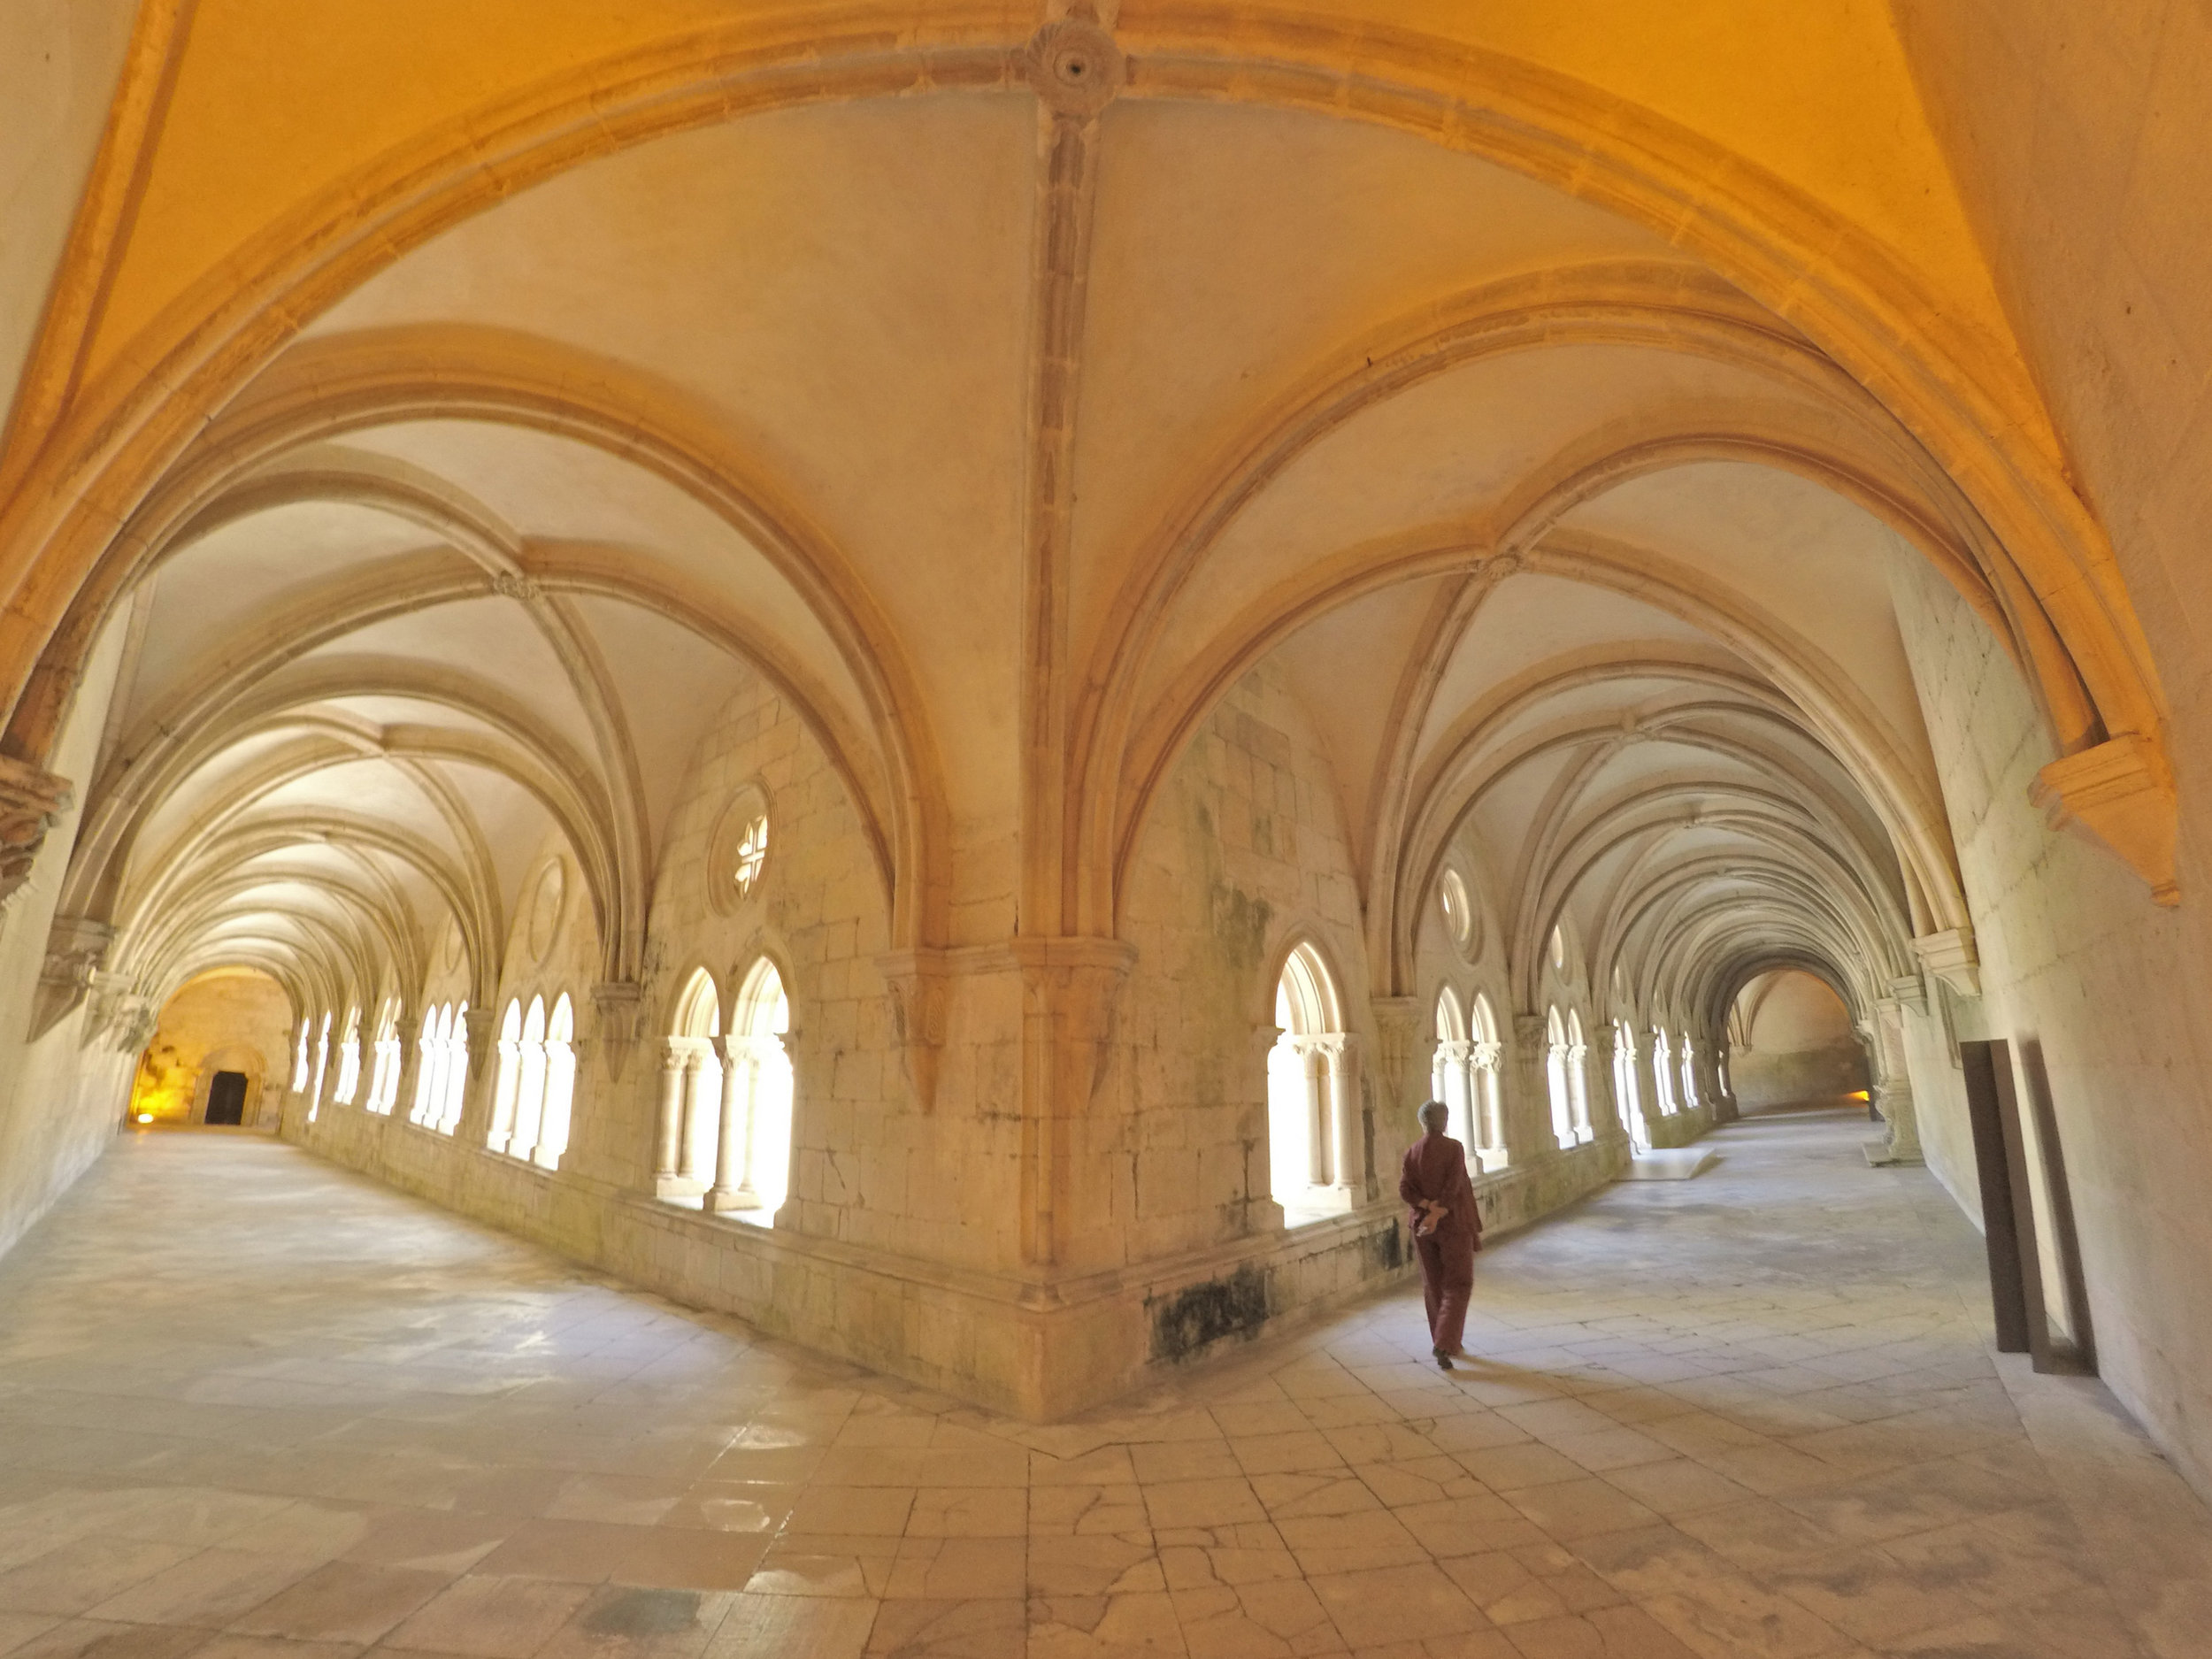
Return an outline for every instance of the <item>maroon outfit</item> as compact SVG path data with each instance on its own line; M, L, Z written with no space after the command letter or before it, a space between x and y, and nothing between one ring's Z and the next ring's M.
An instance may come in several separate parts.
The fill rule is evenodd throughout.
M1409 1225L1423 1272L1425 1302L1434 1351L1448 1355L1460 1351L1472 1283L1473 1255L1479 1247L1481 1225L1461 1143L1441 1133L1430 1133L1406 1150L1398 1194L1410 1206ZM1440 1202L1449 1211L1426 1236L1419 1233L1424 1201Z

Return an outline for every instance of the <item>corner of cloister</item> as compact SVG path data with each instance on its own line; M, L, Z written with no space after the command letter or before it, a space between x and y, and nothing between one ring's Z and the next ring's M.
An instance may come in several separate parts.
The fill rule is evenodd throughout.
M1992 1239L1992 1271L2025 1276L2038 1368L2092 1371L2196 1492L2212 1497L2210 822L2212 316L2204 295L2212 15L2175 0L2094 16L2055 4L1517 8L1088 0L815 5L334 3L315 23L263 0L50 1L0 18L0 1256L52 1225L118 1143L261 1136L742 1330L1034 1426L1156 1397L1402 1294L1417 1272L1397 1175L1424 1100L1445 1102L1492 1247L1700 1194L1710 1160L1812 1102L1863 1126L1840 1190L1937 1198Z

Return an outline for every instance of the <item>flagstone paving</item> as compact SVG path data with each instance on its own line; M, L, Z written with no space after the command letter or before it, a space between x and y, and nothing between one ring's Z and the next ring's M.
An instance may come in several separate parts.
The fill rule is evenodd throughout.
M1990 1351L1978 1236L1925 1171L1868 1170L1862 1118L1812 1111L1749 1122L1714 1136L1723 1164L1696 1181L1624 1185L1482 1256L1468 1339L1482 1357L1447 1377L1425 1362L1417 1290L1393 1294L1191 1372L1171 1389L1067 1425L1026 1427L672 1307L265 1140L228 1134L128 1136L0 1266L0 1654L13 1659L348 1659L366 1650L493 1659L856 1659L860 1655L1361 1655L1363 1659L1679 1659L1679 1655L2212 1655L2212 1517L2095 1381L2038 1377Z

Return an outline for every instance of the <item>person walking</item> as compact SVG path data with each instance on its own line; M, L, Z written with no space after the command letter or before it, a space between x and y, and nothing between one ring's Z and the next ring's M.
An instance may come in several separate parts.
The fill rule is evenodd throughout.
M1450 1118L1448 1106L1432 1099L1417 1110L1425 1135L1405 1152L1398 1193L1409 1208L1409 1225L1421 1268L1433 1354L1440 1369L1452 1371L1452 1356L1463 1354L1463 1326L1471 1291L1474 1252L1480 1248L1481 1223L1469 1176L1464 1148L1445 1133Z

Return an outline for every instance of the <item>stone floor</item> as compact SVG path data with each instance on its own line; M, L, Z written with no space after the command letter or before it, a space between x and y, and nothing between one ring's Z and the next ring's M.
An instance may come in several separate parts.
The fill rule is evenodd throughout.
M849 1655L1306 1655L1555 1659L1555 1655L2212 1655L2212 1520L2094 1382L2037 1378L1987 1352L1975 1236L1925 1172L1868 1170L1863 1118L1829 1111L1771 1118L1717 1135L1723 1165L1695 1181L1623 1187L1482 1256L1470 1340L1487 1358L1447 1378L1425 1363L1417 1296L1399 1294L1195 1374L1178 1391L1071 1425L1029 1429L677 1310L257 1137L129 1136L0 1267L0 1655L163 1659L346 1659L366 1649L503 1659L846 1659Z

